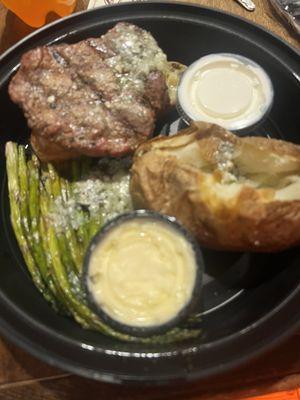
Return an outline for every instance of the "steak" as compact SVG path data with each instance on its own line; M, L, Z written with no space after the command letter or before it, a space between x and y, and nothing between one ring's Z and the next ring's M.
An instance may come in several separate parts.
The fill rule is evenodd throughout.
M55 161L73 158L83 155L95 157L104 156L120 156L133 152L136 147L153 133L156 119L170 106L168 90L164 73L169 66L166 57L150 33L134 25L127 23L119 23L100 38L92 38L73 44L64 44L38 47L23 55L19 70L10 82L9 93L12 100L22 108L32 131L31 142L40 159L47 161Z

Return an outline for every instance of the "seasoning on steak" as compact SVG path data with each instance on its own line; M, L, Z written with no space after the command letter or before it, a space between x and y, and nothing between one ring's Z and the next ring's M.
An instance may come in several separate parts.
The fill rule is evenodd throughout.
M131 152L152 134L156 118L169 107L170 102L164 73L168 67L166 56L158 46L151 34L140 28L128 23L119 23L100 38L91 38L72 45L65 44L39 47L26 53L22 58L19 70L10 83L9 92L11 99L22 108L32 131L31 142L41 160L54 161L77 157L82 154L89 156L120 156Z

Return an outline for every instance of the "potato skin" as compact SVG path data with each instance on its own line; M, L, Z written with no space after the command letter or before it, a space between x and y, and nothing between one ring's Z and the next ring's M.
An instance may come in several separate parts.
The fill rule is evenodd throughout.
M165 149L172 149L172 138L156 138L141 145L136 152L132 169L131 186L131 194L135 207L154 210L165 214L174 216L188 229L194 234L202 245L215 249L231 251L275 252L300 244L300 200L285 201L268 198L269 194L268 190L258 190L245 184L237 195L227 201L217 196L213 196L210 188L211 182L207 178L207 174L179 158L171 151ZM275 140L260 138L248 138L242 139L211 124L198 124L196 131L186 130L181 135L181 141L189 143L194 140L199 146L214 146L216 138L225 136L232 141L237 149L244 145L243 140L263 150L277 152L281 157L290 156L300 165L300 147L293 144ZM207 138L211 142L203 142ZM175 142L174 147L179 146Z

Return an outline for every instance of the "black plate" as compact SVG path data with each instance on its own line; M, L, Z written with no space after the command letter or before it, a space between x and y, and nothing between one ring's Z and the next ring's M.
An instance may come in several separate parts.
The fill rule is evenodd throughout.
M170 60L176 60L189 64L199 57L214 52L226 52L239 53L254 60L263 66L270 75L275 87L275 102L269 119L257 133L265 134L300 143L300 63L299 54L286 44L266 31L241 19L215 10L183 4L161 3L138 3L102 8L78 14L42 29L21 42L2 57L0 65L0 118L2 206L0 254L1 258L0 279L0 331L16 343L41 359L75 373L102 380L118 382L125 381L147 381L159 382L187 380L207 377L240 365L281 339L299 326L300 314L300 248L274 255L233 254L205 251L206 272L203 303L198 309L202 316L203 337L173 345L155 346L122 343L94 332L83 330L72 320L55 314L34 287L27 273L10 226L5 173L4 144L7 140L27 141L28 131L22 112L8 99L7 84L23 52L39 44L58 42L74 42L87 37L102 34L119 20L127 20L151 31Z

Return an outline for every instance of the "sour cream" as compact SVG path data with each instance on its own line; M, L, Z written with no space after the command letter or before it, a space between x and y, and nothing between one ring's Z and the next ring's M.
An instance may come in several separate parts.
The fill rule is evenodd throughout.
M273 101L273 88L272 83L268 75L258 64L247 58L238 55L221 53L206 56L193 63L184 73L178 88L178 108L186 122L190 122L191 120L215 123L229 130L237 131L257 124L267 113L270 109Z
M195 285L197 273L197 261L193 247L183 234L172 227L167 222L149 218L134 218L115 225L93 249L89 258L87 286L95 304L114 320L131 327L150 327L162 325L173 319L190 302Z

